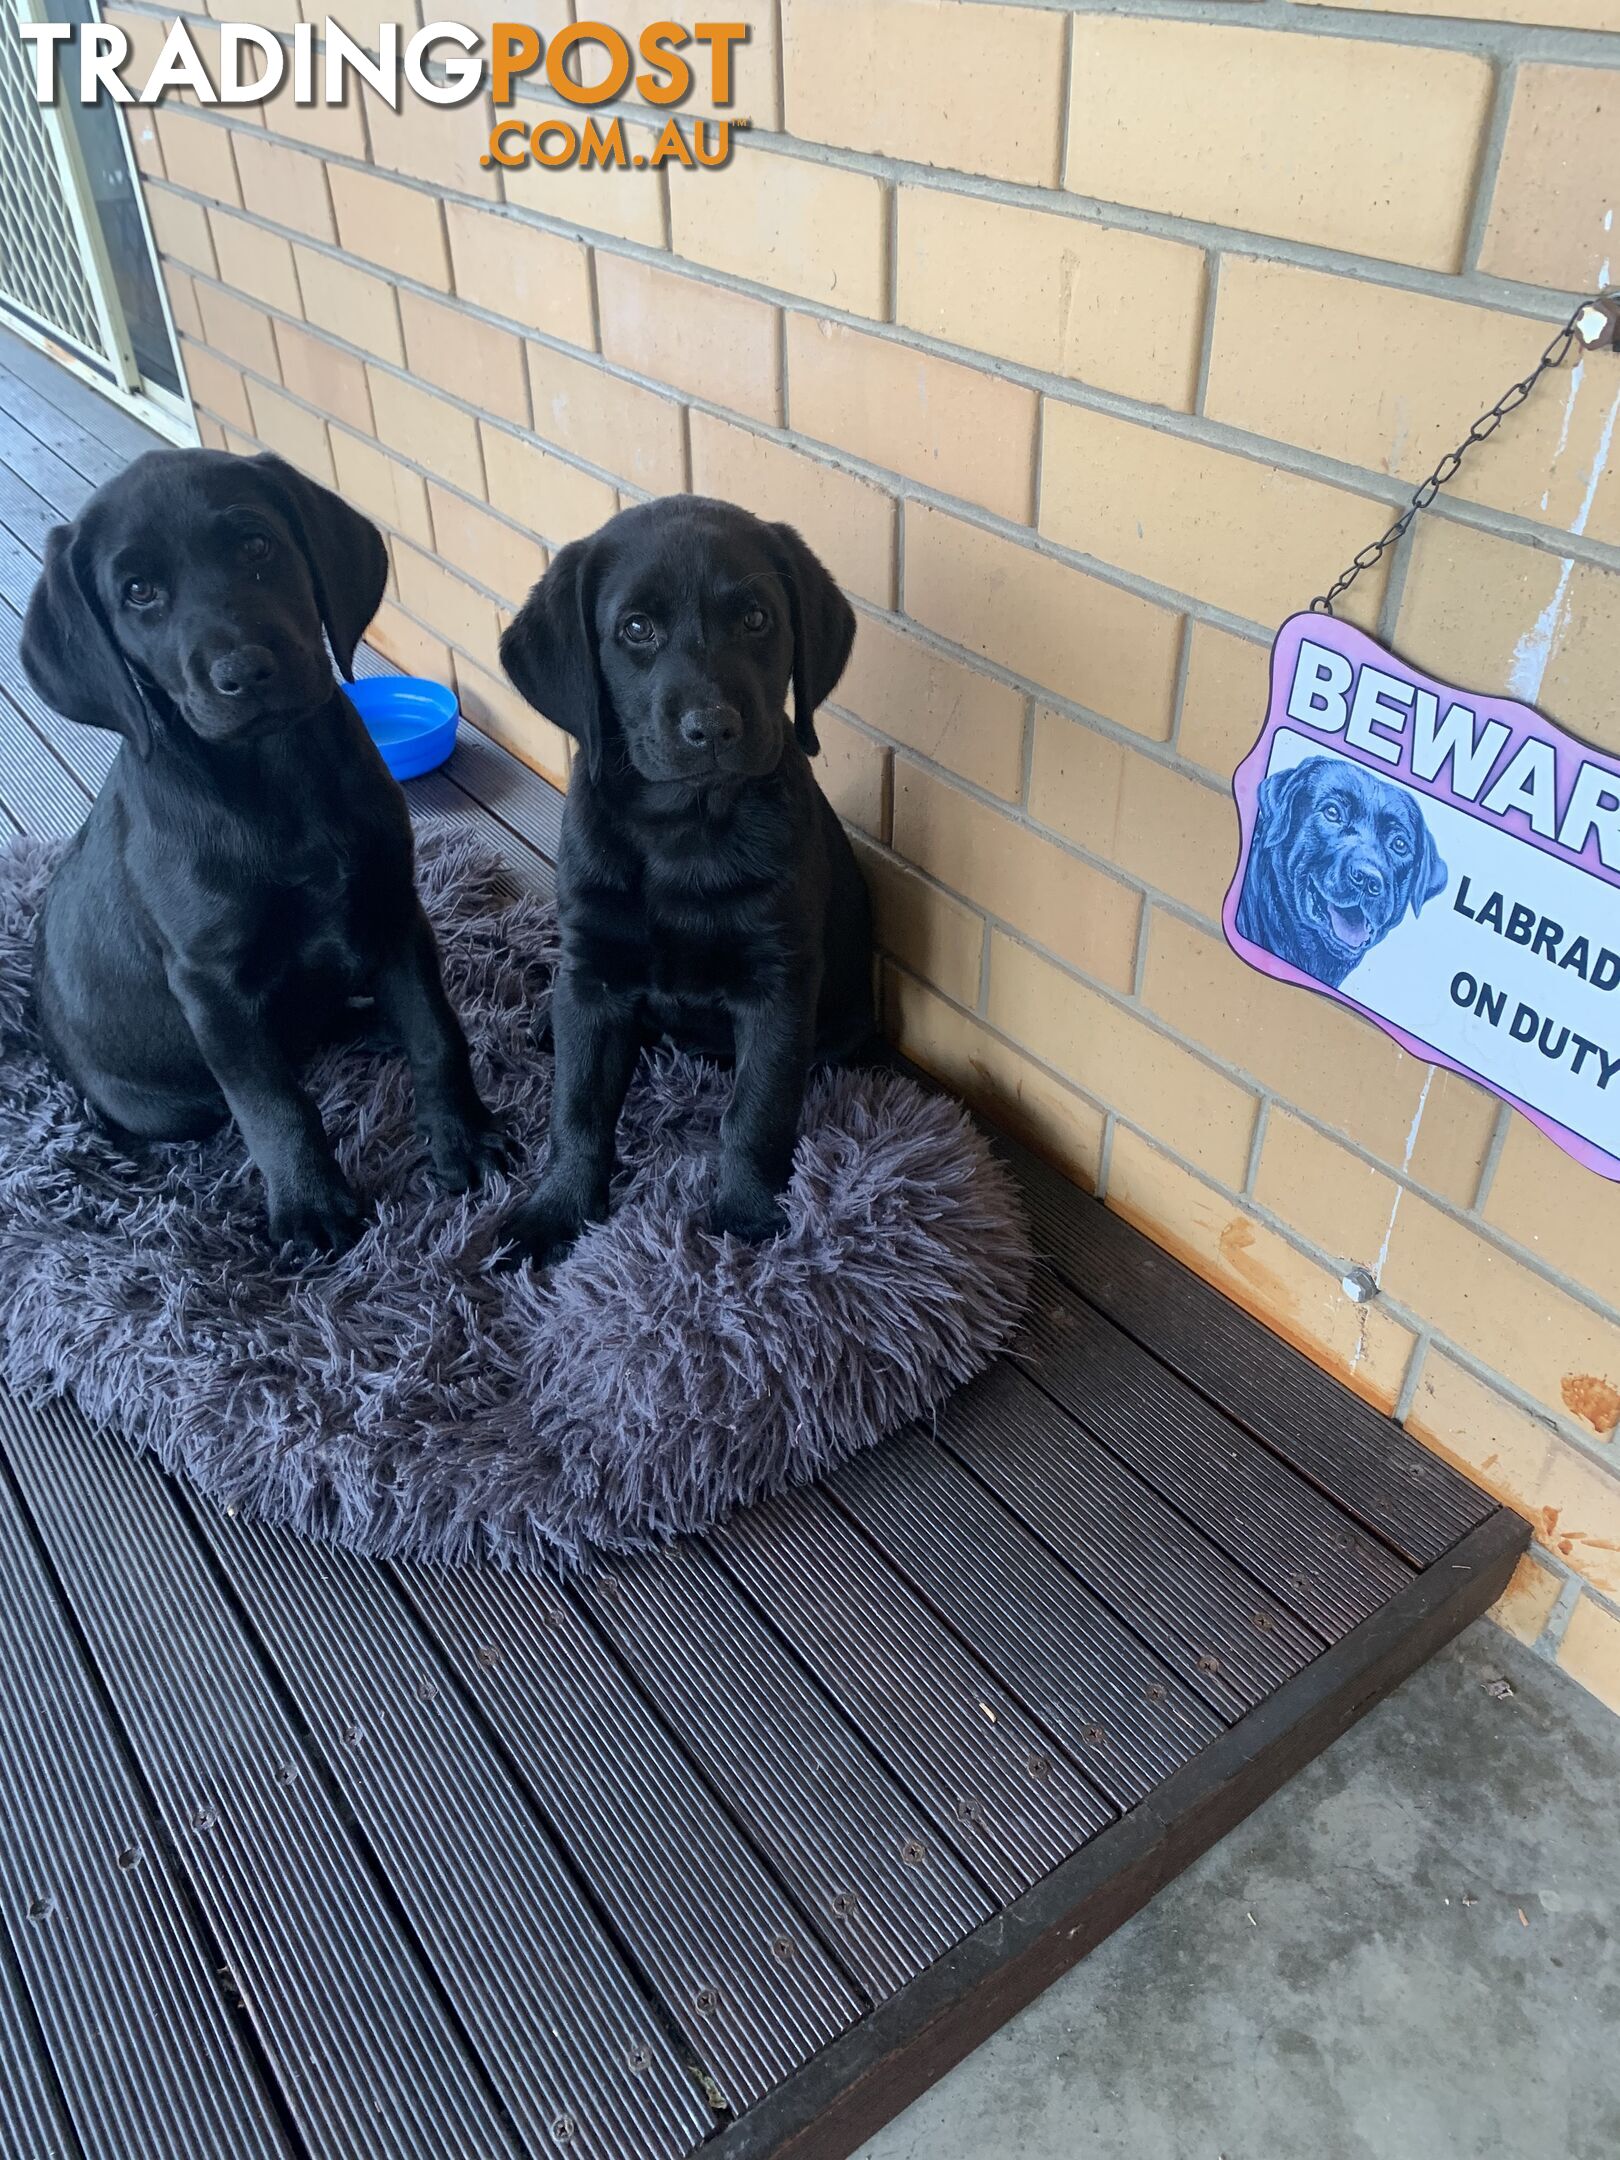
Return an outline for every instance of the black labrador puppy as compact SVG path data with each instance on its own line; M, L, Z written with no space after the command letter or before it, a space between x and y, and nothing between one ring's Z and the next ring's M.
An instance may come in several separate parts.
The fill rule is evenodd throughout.
M563 1253L585 1224L607 1216L616 1124L641 1047L658 1039L736 1062L710 1219L713 1228L758 1241L779 1233L806 1077L814 1060L848 1060L873 1043L870 904L851 846L812 773L816 711L838 680L853 644L855 617L825 569L794 530L704 497L671 497L623 511L589 539L563 547L502 639L502 662L524 698L578 740L559 848L558 897L563 952L550 1007L556 1062L548 1161L536 1191L505 1226L522 1255L543 1263Z
M199 1137L233 1114L267 1187L271 1238L305 1248L341 1249L357 1232L361 1212L297 1074L317 1045L356 1032L365 1004L409 1054L422 1126L441 1182L460 1190L476 1180L496 1146L458 1022L443 991L434 940L414 888L412 831L404 797L334 676L323 633L348 680L356 646L383 594L387 564L381 536L366 519L278 458L187 450L149 452L95 494L75 524L53 530L23 629L23 664L40 695L71 720L116 730L125 739L86 821L48 886L35 956L36 1009L52 1055L107 1124L140 1141Z

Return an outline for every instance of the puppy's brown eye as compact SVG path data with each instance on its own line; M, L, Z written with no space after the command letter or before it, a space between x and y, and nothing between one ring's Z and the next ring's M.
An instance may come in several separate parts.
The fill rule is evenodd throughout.
M271 543L268 537L262 534L250 534L241 542L241 554L244 559L251 562L257 562L265 559L271 554Z
M644 646L653 642L656 635L655 626L649 618L640 614L632 614L623 619L620 626L620 637L629 645Z
M132 578L125 582L121 596L127 605L137 608L149 607L158 598L158 588L152 580L141 578Z
M752 605L742 616L742 628L751 635L759 635L770 627L770 618L766 610L757 605Z

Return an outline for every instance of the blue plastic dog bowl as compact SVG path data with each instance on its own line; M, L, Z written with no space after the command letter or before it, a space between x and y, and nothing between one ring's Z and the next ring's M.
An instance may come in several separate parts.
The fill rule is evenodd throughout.
M401 781L421 776L446 762L455 745L459 718L456 694L450 688L429 679L397 676L373 676L346 685L347 693L394 777Z

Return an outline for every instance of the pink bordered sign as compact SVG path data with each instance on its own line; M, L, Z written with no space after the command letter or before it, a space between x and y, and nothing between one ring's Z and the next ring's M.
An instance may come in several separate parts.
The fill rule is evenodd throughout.
M1272 649L1268 714L1259 740L1233 776L1242 846L1222 918L1232 950L1264 974L1331 998L1373 1022L1407 1051L1472 1078L1513 1104L1580 1163L1620 1180L1620 762L1578 741L1527 705L1446 684L1405 664L1356 628L1318 611L1285 622Z

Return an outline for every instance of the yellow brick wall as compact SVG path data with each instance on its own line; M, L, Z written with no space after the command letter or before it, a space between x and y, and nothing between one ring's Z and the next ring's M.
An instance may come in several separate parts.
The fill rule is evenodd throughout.
M494 171L478 164L489 106L205 109L184 98L130 119L205 441L269 445L343 488L389 531L394 573L376 637L403 664L454 679L474 720L560 782L569 748L499 677L498 632L552 549L638 497L695 486L799 523L858 605L858 650L824 728L823 781L854 830L879 904L888 1021L908 1049L1537 1524L1538 1541L1499 1617L1620 1709L1620 1196L1478 1090L1418 1062L1342 1010L1259 978L1224 949L1216 919L1236 847L1228 776L1258 730L1268 632L1325 584L1620 257L1620 0L1155 0L1151 11L954 0L746 0L735 111L753 120L723 171ZM1620 361L1597 357L1547 384L1385 566L1361 582L1347 611L1438 674L1528 689L1557 719L1619 750ZM1340 1286L1352 1264L1379 1276L1378 1301L1357 1307ZM116 13L150 55L160 14ZM623 103L633 149L649 146L647 105ZM652 20L619 0L580 19ZM545 0L540 28L566 23L571 0Z

